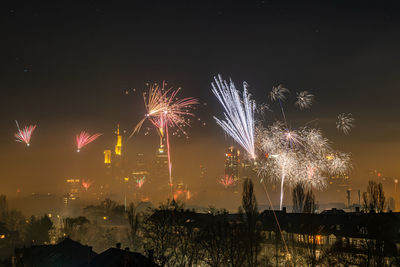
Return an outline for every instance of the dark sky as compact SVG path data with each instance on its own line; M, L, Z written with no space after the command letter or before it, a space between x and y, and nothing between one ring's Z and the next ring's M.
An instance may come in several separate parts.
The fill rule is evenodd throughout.
M208 123L205 128L196 123L190 131L190 141L173 139L176 175L189 180L198 177L192 170L201 163L208 165L212 181L222 172L224 146L232 143L211 119L214 114L221 115L221 109L210 90L213 75L220 73L226 77L232 77L239 88L243 79L250 84L250 90L258 104L265 102L267 93L273 86L281 83L291 90L292 98L287 103L287 115L296 127L318 117L318 124L338 149L352 153L354 162L353 181L355 185L366 184L368 169L378 169L388 176L400 176L398 165L400 158L399 90L400 56L400 5L398 1L161 1L132 1L128 5L109 2L105 5L86 0L76 5L71 2L57 1L41 4L37 1L2 4L0 25L2 34L0 67L1 109L0 129L1 165L0 186L6 193L14 192L18 186L25 192L38 191L58 191L66 177L76 175L76 165L84 165L87 172L102 160L102 150L113 145L113 130L118 122L129 132L144 114L141 94L146 82L167 80L170 85L183 87L182 96L195 96L208 104L198 109L199 117ZM99 140L87 147L81 159L77 159L74 146L74 135L82 129L105 134ZM38 124L30 149L14 142L15 118L22 124ZM155 134L146 137L142 135L131 139L127 149L132 153L142 151L150 155L157 146L158 139ZM316 103L311 111L299 112L292 108L293 96L299 90L307 90L316 95ZM356 119L356 127L348 137L335 130L336 115L342 112L351 112ZM126 88L137 88L136 93L124 94Z

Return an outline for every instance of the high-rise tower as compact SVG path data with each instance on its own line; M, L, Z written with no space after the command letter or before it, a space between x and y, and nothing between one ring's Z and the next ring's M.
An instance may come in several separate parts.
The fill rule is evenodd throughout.
M120 134L119 127L119 123L117 126L116 136L117 134L117 142L115 148L115 154L120 156L121 155L122 143L122 136Z
M108 165L111 164L111 150L104 150L104 164Z
M225 176L227 176L232 177L236 182L239 178L239 166L240 162L239 158L240 154L240 151L232 146L228 148L227 148L225 156Z
M169 175L168 162L168 157L167 152L164 146L162 145L161 145L158 150L156 155L155 162L154 166L155 168L153 172L154 174L153 178L156 182L167 183Z

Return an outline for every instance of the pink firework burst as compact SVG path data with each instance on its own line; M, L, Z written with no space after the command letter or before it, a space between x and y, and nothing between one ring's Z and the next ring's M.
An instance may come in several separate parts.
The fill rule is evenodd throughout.
M199 104L198 99L191 97L179 99L178 100L177 95L181 89L173 90L172 88L166 89L166 85L164 81L162 85L154 84L150 86L148 94L144 94L144 99L146 111L145 117L138 123L133 132L134 133L139 131L146 118L156 127L160 136L160 146L163 146L162 141L165 137L167 149L169 172L169 184L172 185L172 166L170 153L169 128L174 128L186 135L186 133L182 128L191 124L186 119L187 116L195 116L190 110L193 105Z
M218 182L226 188L230 187L236 184L235 183L235 182L233 178L232 179L232 175L225 175L225 176L218 181Z
M145 177L143 177L136 180L136 186L139 188L141 188L145 182Z
M25 143L28 146L30 146L30 141L32 134L36 127L36 125L32 125L26 126L21 130L17 121L15 121L18 129L18 132L13 135L16 137L16 141L19 142Z
M77 153L81 151L79 150L88 144L94 141L100 136L103 134L98 133L91 135L88 133L84 131L81 132L81 133L76 136Z
M93 183L93 181L89 180L82 180L82 187L87 191Z

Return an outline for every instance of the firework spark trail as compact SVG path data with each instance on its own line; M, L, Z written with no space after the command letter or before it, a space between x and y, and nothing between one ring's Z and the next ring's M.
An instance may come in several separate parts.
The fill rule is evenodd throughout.
M229 85L219 74L218 77L214 77L215 83L212 83L212 91L224 108L225 112L224 111L225 120L219 120L218 118L214 117L218 125L220 125L226 133L227 133L246 150L251 159L255 159L254 136L254 126L255 128L254 120L255 104L247 90L248 84L243 81L243 97L241 98L232 80L229 81Z
M82 183L82 187L87 191L93 183L93 181L89 180L84 180L83 178Z
M36 128L36 125L32 125L26 126L21 130L17 121L15 120L18 130L18 132L13 135L16 137L16 141L19 142L25 143L28 146L30 146L30 140L33 132Z
M280 208L282 208L284 189L284 185L293 185L299 182L311 187L320 189L326 186L326 176L330 175L343 174L349 169L350 163L350 158L348 154L342 152L338 152L332 149L327 139L323 137L319 130L307 127L303 127L296 131L296 139L300 140L298 145L292 145L288 144L287 131L282 122L278 122L266 128L258 128L256 138L262 153L265 154L273 155L259 162L258 168L258 172L261 177L269 177L273 180L279 181L281 185L280 204Z
M156 127L160 136L160 146L163 146L162 141L165 136L166 141L168 158L169 179L169 183L171 187L171 195L172 193L172 166L170 148L169 128L175 128L186 136L187 132L182 129L186 126L190 126L189 122L185 120L186 116L193 116L195 115L188 110L194 105L199 104L198 100L192 97L178 99L177 95L181 89L174 90L171 88L165 89L166 84L164 81L162 85L154 84L149 87L148 98L144 93L144 99L146 111L146 115L136 126L131 136L136 133L139 132L141 127L147 118L155 127Z
M87 145L88 144L94 141L103 134L98 133L91 135L88 133L84 131L83 131L76 135L76 138L77 152L80 152L80 149Z
M355 120L352 115L351 113L345 114L347 113L342 113L338 115L336 125L337 130L341 131L345 134L348 135L351 130L354 126L354 122Z
M273 87L270 93L270 97L271 101L278 101L280 106L283 118L285 122L286 123L287 123L286 116L284 111L282 102L286 100L286 93L290 93L290 91L282 85L281 84L277 86L275 86Z

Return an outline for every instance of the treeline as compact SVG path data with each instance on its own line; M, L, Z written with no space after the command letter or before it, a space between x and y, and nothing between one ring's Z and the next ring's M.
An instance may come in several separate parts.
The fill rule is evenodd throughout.
M12 253L15 247L29 246L37 244L50 243L51 230L53 229L53 224L50 218L45 214L39 217L31 216L30 218L26 218L21 212L15 209L9 209L7 199L5 195L0 195L0 260Z
M400 258L395 250L391 257L387 256L387 244L393 241L397 233L392 233L387 229L394 229L389 224L370 223L367 230L375 235L376 239L362 239L356 244L349 237L337 238L334 244L325 246L320 243L320 224L312 222L302 228L303 232L296 234L285 233L280 227L277 217L270 223L274 228L267 231L263 228L252 181L248 179L243 183L242 204L237 214L230 214L225 210L210 208L207 214L200 214L185 208L183 204L175 201L169 201L156 208L144 208L131 203L127 208L107 198L97 205L92 205L84 208L83 215L75 218L63 218L61 225L55 227L48 216L26 218L18 211L8 209L6 197L0 196L0 234L4 232L10 238L0 239L0 252L4 248L11 250L16 247L44 244L53 241L59 241L66 237L93 247L95 251L100 252L121 242L123 246L152 258L161 266L220 266L225 267L252 266L400 266ZM292 190L293 212L313 215L318 208L314 194L302 184L297 184ZM363 196L363 213L383 212L387 207L386 200L382 185L370 181ZM288 222L294 225L298 222Z

